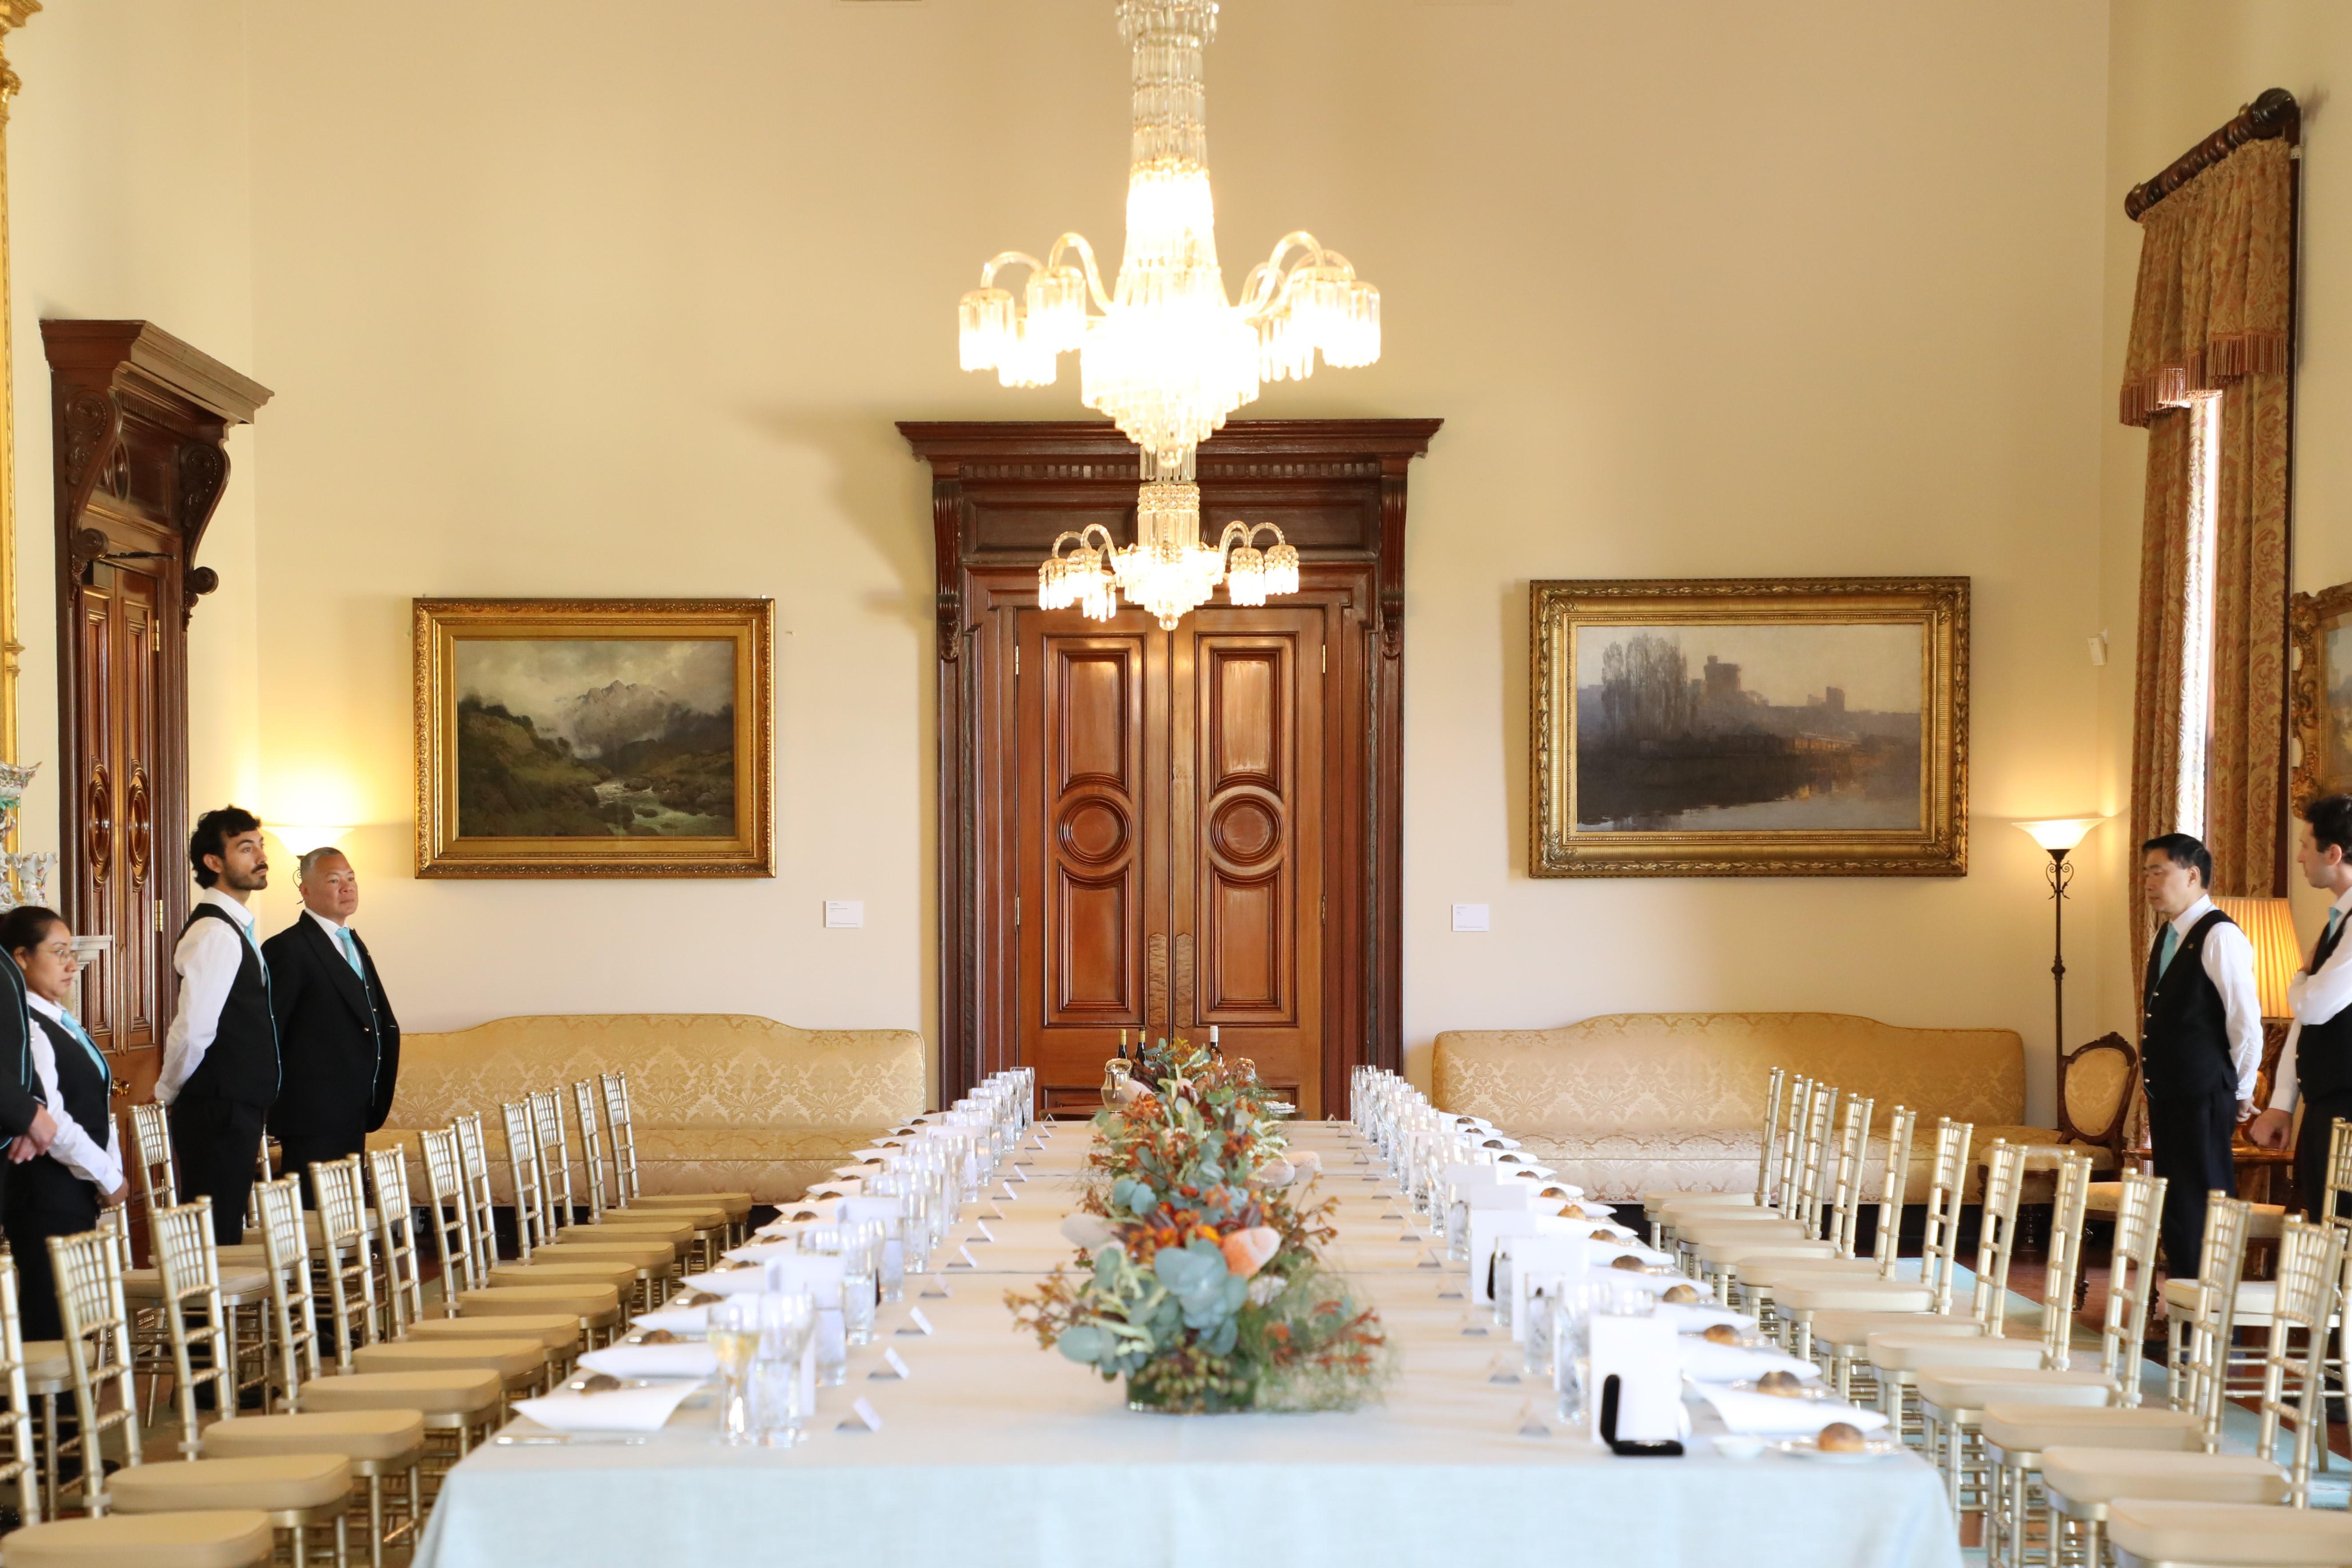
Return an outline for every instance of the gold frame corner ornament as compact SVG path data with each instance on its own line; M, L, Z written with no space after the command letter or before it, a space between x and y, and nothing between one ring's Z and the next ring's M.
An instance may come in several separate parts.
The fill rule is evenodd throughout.
M1969 579L1964 577L1542 580L1530 583L1528 873L1535 878L1790 877L1959 877L1967 875ZM1918 624L1922 628L1921 821L1916 829L1584 830L1576 821L1575 631L1590 626L1690 625L1706 623L1752 625Z
M765 599L622 600L420 598L413 601L415 776L415 871L420 878L490 879L774 877L773 600ZM731 639L736 650L735 752L737 816L735 834L721 837L466 837L457 829L456 645L467 639L648 640Z
M2290 805L2297 814L2321 795L2352 791L2352 777L2326 778L2321 761L2327 752L2329 712L2326 699L2325 633L2330 623L2352 617L2352 582L2291 596L2288 621L2290 649L2290 732L2298 749L2290 774Z
M4 325L14 321L6 133L13 100L22 83L12 65L0 54L0 759L13 763L19 760L19 691L23 647L18 616L13 333ZM0 0L0 49L5 49L6 35L25 26L42 7L41 0ZM16 829L12 825L7 847L14 848Z

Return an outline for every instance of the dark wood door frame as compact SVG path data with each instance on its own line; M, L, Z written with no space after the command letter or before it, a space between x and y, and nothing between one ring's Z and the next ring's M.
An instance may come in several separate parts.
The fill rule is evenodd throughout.
M985 742L1009 731L1000 666L1014 645L997 610L1034 604L1036 565L1058 532L1101 521L1121 543L1134 538L1137 450L1108 423L969 423L900 422L901 434L931 468L937 577L940 1094L949 1101L1000 1066L1012 1034L1002 977L1015 972L1015 934L997 906L1012 900L1001 860L998 803L1011 799L1007 762ZM1348 634L1329 700L1350 704L1362 742L1364 819L1352 833L1351 908L1332 910L1326 968L1349 983L1326 992L1325 1103L1344 1104L1346 1071L1356 1063L1396 1067L1401 1059L1402 675L1407 473L1443 423L1437 419L1234 420L1201 448L1198 462L1203 518L1276 521L1303 555L1303 585L1338 595Z
M41 322L52 390L59 695L60 912L80 933L117 935L117 954L100 963L93 983L121 995L112 967L131 955L95 902L92 862L102 860L106 872L152 878L164 931L176 931L192 896L182 856L187 834L188 675L186 634L195 600L218 585L218 574L194 558L228 480L226 433L232 425L249 422L271 391L147 321L51 320ZM82 668L80 593L117 563L152 579L156 727L152 776L135 790L97 773L81 717L92 673ZM160 1063L162 1024L172 1013L174 984L167 938L142 945L155 965L150 993L157 1038L115 1069L143 1098Z

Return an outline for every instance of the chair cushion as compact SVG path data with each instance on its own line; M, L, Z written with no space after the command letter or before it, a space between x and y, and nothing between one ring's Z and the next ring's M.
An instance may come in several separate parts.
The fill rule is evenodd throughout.
M1740 1271L1744 1282L1769 1288L1778 1286L1784 1279L1792 1286L1822 1283L1832 1279L1846 1283L1856 1278L1877 1279L1874 1259L1760 1259ZM1889 1282L1905 1283L1916 1289L1916 1280Z
M394 1460L419 1450L425 1432L421 1416L413 1410L389 1409L247 1415L219 1421L203 1432L204 1457L208 1459L265 1455L332 1454L358 1461Z
M62 1340L24 1341L22 1347L26 1377L28 1384L37 1384L63 1383L69 1385L72 1375L72 1361Z
M754 1202L754 1195L749 1192L704 1192L688 1193L642 1194L628 1205L632 1208L658 1208L668 1207L711 1208L724 1211L731 1223L740 1223L748 1219Z
M577 1347L582 1335L578 1314L560 1311L453 1318L429 1318L406 1325L402 1335L406 1342L418 1342L449 1339L509 1338L536 1340L546 1352L566 1352Z
M491 1371L448 1370L352 1373L318 1379L300 1385L300 1401L306 1409L322 1411L403 1409L427 1415L476 1415L497 1407L504 1387L499 1375Z
M535 1338L496 1338L470 1339L451 1338L399 1342L362 1346L353 1351L353 1366L359 1373L481 1369L491 1371L509 1384L543 1373L547 1364L546 1348Z
M1867 1356L1874 1367L1892 1371L1974 1368L2037 1369L2042 1365L2042 1348L2039 1338L2030 1339L1929 1332L1918 1335L1897 1330L1872 1334L1867 1341Z
M494 1288L516 1286L600 1284L623 1289L634 1288L636 1271L635 1266L621 1262L599 1262L582 1259L560 1261L498 1264L490 1269L488 1282Z
M552 1243L535 1249L531 1261L551 1263L610 1261L625 1264L634 1270L667 1268L677 1260L677 1251L666 1238L656 1237L635 1240L615 1237L590 1240Z
M1982 1335L1982 1325L1972 1317L1916 1312L1843 1310L1816 1312L1811 1321L1815 1344L1862 1351L1874 1333L1898 1332L1907 1336L1966 1337Z
M260 1511L241 1510L194 1511L67 1520L29 1526L8 1534L5 1546L9 1568L243 1568L268 1562L274 1550L274 1531L267 1516Z
M1933 1304L1932 1292L1925 1286L1906 1282L1880 1280L1874 1276L1843 1280L1831 1274L1805 1282L1801 1276L1787 1277L1799 1282L1772 1284L1770 1288L1775 1306L1787 1312L1828 1309L1897 1310L1907 1309L1924 1312ZM1744 1276L1749 1283L1756 1283L1752 1276Z
M2284 1501L2288 1490L2285 1472L2259 1456L2061 1446L2043 1451L2042 1471L2045 1487L2077 1503L2109 1503L2119 1499L2156 1497L2204 1502L2272 1504Z
M1924 1370L1916 1374L1915 1384L1920 1401L1945 1412L1980 1411L1990 1404L2036 1404L2105 1406L2113 1389L2111 1381L2099 1373L1959 1367Z
M2232 1568L2294 1568L2352 1563L2352 1516L2340 1510L2284 1508L2158 1500L2133 1499L2116 1501L2108 1509L2108 1537L2114 1545L2147 1560L2231 1564Z
M634 1240L656 1237L679 1245L692 1242L695 1226L688 1218L666 1218L656 1214L630 1215L618 1211L608 1211L604 1220L559 1226L555 1236L558 1241L589 1241L606 1238Z
M1679 1218L1672 1223L1675 1240L1696 1246L1717 1242L1771 1239L1811 1240L1818 1237L1799 1222L1766 1216L1759 1212L1752 1217L1707 1217L1686 1222Z
M1639 1196L1645 1213L1654 1216L1670 1205L1680 1204L1708 1204L1726 1207L1754 1206L1755 1195L1752 1190L1713 1193L1662 1190L1644 1193Z
M614 1285L605 1282L574 1280L562 1283L520 1284L457 1292L457 1300L461 1315L470 1317L496 1316L511 1313L532 1315L551 1312L571 1312L581 1318L593 1319L618 1311L618 1290Z
M2239 1326L2247 1328L2266 1326L2276 1308L2277 1288L2275 1280L2247 1280L2239 1283L2234 1311ZM2166 1305L2182 1312L2195 1310L2200 1287L2195 1279L2167 1280L2161 1289Z
M352 1486L349 1460L339 1454L309 1453L233 1458L169 1461L125 1467L108 1479L107 1489L114 1509L125 1514L244 1508L270 1511L320 1508L347 1498Z
M2005 1397L1983 1408L1979 1429L1985 1442L2011 1453L2041 1452L2065 1445L2186 1452L2200 1447L2200 1423L2193 1414L2173 1410L2033 1405L2012 1402Z
M2283 1238L2286 1209L2281 1205L2254 1205L2250 1207L2248 1222L2248 1237L2250 1240L2275 1240Z
M2105 1172L2116 1170L2118 1163L2115 1152L2104 1145L2064 1142L2059 1129L2020 1124L1975 1127L1970 1144L1971 1163L1980 1169L1989 1163L1991 1145L1997 1140L2029 1148L2022 1169L2028 1173L2055 1173L2063 1156L2089 1155L2094 1171Z
M1701 1263L1722 1266L1760 1262L1768 1258L1806 1258L1820 1262L1840 1261L1834 1243L1788 1237L1712 1242L1694 1248Z
M626 1218L649 1215L659 1217L674 1215L688 1221L698 1232L724 1229L730 1223L729 1212L726 1207L691 1203L665 1203L658 1200L641 1199L628 1206L606 1210L608 1218Z

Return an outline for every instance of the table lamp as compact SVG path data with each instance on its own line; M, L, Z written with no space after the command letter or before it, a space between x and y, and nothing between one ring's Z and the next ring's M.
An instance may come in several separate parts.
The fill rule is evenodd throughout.
M2287 994L2289 983L2301 967L2303 960L2294 925L2290 901L2283 897L2214 897L2214 904L2245 932L2253 949L2255 970L2263 1016L2267 1019L2285 1019L2293 1016Z
M2062 1058L2067 1050L2063 1025L2063 907L2074 870L2067 857L2089 833L2107 818L2097 816L2070 818L2021 821L2015 824L2046 851L2051 858L2044 873L2051 888L2054 911L2053 934L2054 1049Z

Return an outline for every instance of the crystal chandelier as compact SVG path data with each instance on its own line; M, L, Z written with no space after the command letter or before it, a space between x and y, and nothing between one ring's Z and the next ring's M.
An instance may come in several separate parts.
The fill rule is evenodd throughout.
M1213 0L1120 0L1118 21L1132 49L1133 125L1125 252L1113 292L1104 290L1092 246L1078 233L1062 234L1044 261L1020 251L995 256L960 306L960 361L965 370L994 370L1006 387L1053 384L1062 353L1078 353L1082 402L1106 414L1142 451L1136 541L1122 548L1099 525L1059 537L1039 572L1039 605L1108 620L1120 594L1170 628L1225 581L1234 604L1255 605L1299 588L1298 554L1274 524L1228 523L1214 549L1201 540L1195 450L1268 380L1306 379L1317 363L1351 368L1380 357L1379 291L1304 231L1286 235L1244 279L1238 305L1228 302L1217 258L1206 152L1202 60L1219 10ZM1016 266L1028 271L1022 298L996 283L999 272Z

